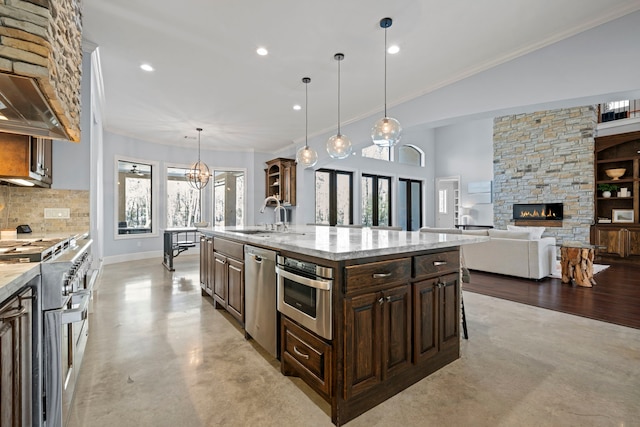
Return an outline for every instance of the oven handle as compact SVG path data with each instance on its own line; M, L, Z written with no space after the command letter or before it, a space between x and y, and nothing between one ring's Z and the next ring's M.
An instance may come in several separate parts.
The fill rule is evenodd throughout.
M61 323L64 324L79 322L87 318L88 306L90 301L91 295L90 291L79 291L71 294L72 301L75 301L77 297L80 300L77 308L61 310Z
M276 266L276 273L283 277L304 285L307 286L322 290L331 290L332 282L331 280L315 279L309 279L309 278L291 273Z

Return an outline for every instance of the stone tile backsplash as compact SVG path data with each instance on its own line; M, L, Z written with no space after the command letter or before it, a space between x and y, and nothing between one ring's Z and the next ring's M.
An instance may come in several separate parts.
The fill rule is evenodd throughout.
M64 232L74 232L80 230L89 230L90 224L90 206L89 191L47 189L43 188L0 186L0 229L14 230L18 225L28 224L34 232L40 234ZM44 219L44 208L68 208L70 212L69 219Z

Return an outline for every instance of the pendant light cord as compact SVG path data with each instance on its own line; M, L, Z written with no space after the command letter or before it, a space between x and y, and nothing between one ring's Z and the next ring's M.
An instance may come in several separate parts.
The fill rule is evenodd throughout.
M308 149L308 82L305 82L305 148Z
M338 124L337 135L340 136L340 64L341 60L342 59L338 58L338 103L337 107L338 119Z
M387 117L387 28L385 28L384 33L384 88L384 117Z

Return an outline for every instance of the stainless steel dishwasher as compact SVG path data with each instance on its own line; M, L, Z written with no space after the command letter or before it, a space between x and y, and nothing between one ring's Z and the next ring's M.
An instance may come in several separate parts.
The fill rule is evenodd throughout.
M245 257L245 332L251 337L270 354L274 357L278 357L277 344L277 338L276 277L275 267L277 252L266 249L245 245L244 249Z

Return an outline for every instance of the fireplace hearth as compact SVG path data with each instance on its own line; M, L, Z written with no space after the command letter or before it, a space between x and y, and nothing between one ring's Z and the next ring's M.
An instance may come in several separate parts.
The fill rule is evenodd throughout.
M561 221L563 218L563 203L537 203L533 204L513 204L513 221L538 221L542 222L547 221Z

